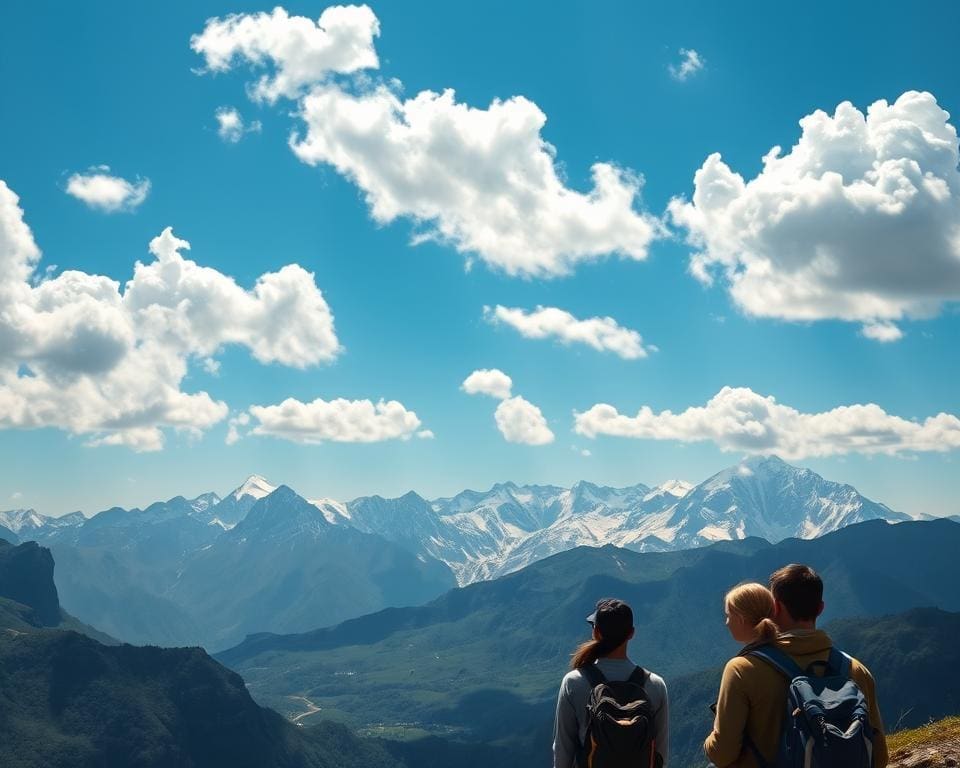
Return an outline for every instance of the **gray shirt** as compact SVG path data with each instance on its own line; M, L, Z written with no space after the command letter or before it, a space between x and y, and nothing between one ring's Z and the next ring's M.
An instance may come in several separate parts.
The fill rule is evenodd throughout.
M572 670L564 677L559 690L555 722L553 751L554 755L554 768L574 768L577 753L586 738L586 709L592 686L578 670ZM664 768L666 768L669 751L669 706L666 684L660 676L651 673L644 687L654 711L654 729L655 749L662 756ZM625 681L630 677L636 665L628 659L617 659L601 658L595 663L609 681Z

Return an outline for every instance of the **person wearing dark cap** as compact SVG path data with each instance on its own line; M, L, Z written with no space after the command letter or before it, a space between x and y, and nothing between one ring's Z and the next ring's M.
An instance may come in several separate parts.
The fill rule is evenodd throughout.
M661 677L636 665L627 655L627 645L634 635L633 613L628 604L616 599L606 598L597 602L595 611L586 619L592 628L592 638L581 644L572 655L571 669L562 680L557 701L553 746L554 768L585 768L589 764L634 764L640 766L666 766L669 753L669 705L666 684ZM596 751L631 749L632 755L610 755L604 759L597 759ZM613 705L617 712L611 716L600 715L600 708ZM608 733L601 732L602 721L611 726Z

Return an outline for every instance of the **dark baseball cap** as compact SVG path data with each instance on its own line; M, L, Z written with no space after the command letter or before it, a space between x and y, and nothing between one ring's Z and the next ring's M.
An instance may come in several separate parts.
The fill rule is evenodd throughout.
M601 636L611 638L627 637L634 628L632 609L623 601L611 598L605 598L598 601L594 612L587 617L586 621L595 627L599 632Z

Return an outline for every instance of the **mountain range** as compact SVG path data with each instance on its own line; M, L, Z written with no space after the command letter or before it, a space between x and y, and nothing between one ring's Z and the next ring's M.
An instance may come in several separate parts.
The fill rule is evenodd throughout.
M36 540L52 548L58 565L56 578L64 605L81 619L127 641L164 644L199 644L217 649L230 646L251 632L301 632L393 606L415 605L438 596L451 587L496 578L573 547L613 545L639 552L664 552L700 547L719 541L759 537L775 543L789 537L813 538L865 520L903 521L911 518L863 496L852 486L828 481L808 469L793 467L775 457L748 459L694 486L678 480L657 486L605 487L582 481L569 488L501 483L484 492L466 490L452 497L428 500L413 492L391 499L368 495L349 502L306 498L255 475L223 498L210 492L190 500L180 496L139 509L110 508L88 519L79 513L51 519L28 509L0 513L0 523L14 540Z

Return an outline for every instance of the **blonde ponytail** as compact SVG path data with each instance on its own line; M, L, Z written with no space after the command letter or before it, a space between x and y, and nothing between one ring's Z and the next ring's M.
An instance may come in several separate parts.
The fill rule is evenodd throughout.
M754 629L757 639L762 642L766 643L774 641L779 633L779 629L772 619L768 618L763 618L755 625Z

